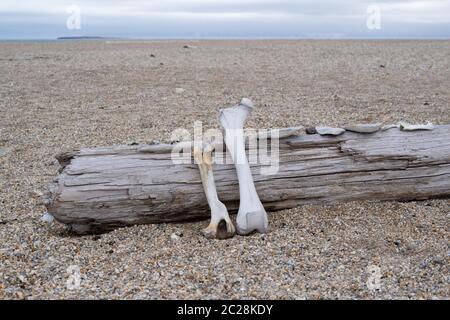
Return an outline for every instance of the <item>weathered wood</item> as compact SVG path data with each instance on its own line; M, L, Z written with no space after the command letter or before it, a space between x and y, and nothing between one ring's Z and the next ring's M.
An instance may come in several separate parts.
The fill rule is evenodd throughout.
M346 132L340 136L298 135L280 140L280 160L278 173L269 176L261 175L259 165L251 166L256 187L266 210L278 210L310 203L331 203L354 200L410 200L450 196L450 125L441 125L430 131L405 132L395 128L370 134ZM171 160L171 145L138 145L83 149L59 157L62 167L61 173L52 185L45 201L48 210L58 221L70 225L77 233L102 232L126 225L181 221L208 218L209 212L198 169L196 164L174 164ZM214 171L219 196L231 212L235 212L239 204L238 184L234 165L216 165Z

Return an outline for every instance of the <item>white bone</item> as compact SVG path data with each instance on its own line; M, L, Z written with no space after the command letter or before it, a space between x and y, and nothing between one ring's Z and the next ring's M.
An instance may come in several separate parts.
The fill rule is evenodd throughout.
M400 128L400 125L398 124L390 124L388 125L384 125L381 129L381 131L384 131L389 130L395 128Z
M331 135L336 136L340 135L345 132L345 129L341 128L337 128L322 126L324 127L315 127L316 132L321 135Z
M268 223L267 214L257 194L252 175L245 151L244 131L243 127L246 119L253 109L253 104L250 99L243 98L239 105L229 108L220 110L219 121L225 131L225 143L235 165L239 182L240 201L240 205L236 222L236 228L238 233L242 235L246 235L256 230L262 233L267 233Z
M400 130L404 131L408 131L427 130L432 130L434 129L434 125L430 122L429 122L426 124L420 124L414 125L404 122L399 122L399 124Z
M41 218L42 221L50 224L54 222L54 217L50 213L46 212Z
M226 207L219 199L217 194L212 167L212 158L211 154L213 150L213 146L209 144L205 145L194 144L194 158L199 167L202 183L211 213L211 220L209 226L203 230L204 237L213 238L224 239L232 237L235 233L235 228L230 218Z
M372 133L376 132L380 130L382 125L381 123L377 123L373 124L360 124L350 125L345 127L346 130L349 131L360 133Z

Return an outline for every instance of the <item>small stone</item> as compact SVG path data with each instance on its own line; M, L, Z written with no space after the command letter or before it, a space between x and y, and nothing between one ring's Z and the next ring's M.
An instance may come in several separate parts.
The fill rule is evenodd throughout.
M445 258L441 256L436 256L432 258L432 263L434 264L441 265L445 265Z
M408 131L427 130L432 130L434 129L434 125L430 122L429 122L426 124L421 124L413 125L406 122L399 122L400 130L404 131Z
M172 233L170 237L172 239L170 240L177 241L181 238L180 237L177 233Z
M315 127L308 127L305 129L306 133L307 134L317 134L317 131Z
M0 148L0 157L3 156L5 156L8 152L9 150L5 148Z
M43 195L43 193L39 190L34 190L31 192L31 196L34 197L42 197Z
M54 217L49 213L47 212L41 217L41 221L45 222L50 224L54 222Z
M181 88L176 88L175 91L177 94L181 94L185 92L185 89Z

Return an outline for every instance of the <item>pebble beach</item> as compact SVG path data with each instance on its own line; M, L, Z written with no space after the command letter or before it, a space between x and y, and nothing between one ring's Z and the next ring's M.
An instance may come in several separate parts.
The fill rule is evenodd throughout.
M200 233L209 221L175 224L141 225L119 229L100 235L76 236L60 223L41 220L46 210L41 203L41 196L60 168L55 155L61 152L86 147L169 141L172 131L177 128L192 130L194 121L202 121L204 128L218 128L217 115L219 109L236 104L243 97L251 98L256 107L246 125L253 128L272 128L322 125L340 127L356 123L396 123L401 120L414 123L450 124L450 41L282 40L160 41L97 40L93 41L0 41L0 231L0 299L449 299L450 227L450 202L449 198L410 202L352 202L329 205L310 205L269 213L270 232L225 240L208 240Z

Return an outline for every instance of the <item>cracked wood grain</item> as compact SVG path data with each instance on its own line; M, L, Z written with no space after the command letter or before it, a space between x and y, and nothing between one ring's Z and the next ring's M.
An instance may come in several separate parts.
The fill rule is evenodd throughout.
M450 125L441 125L430 131L419 131L407 132L394 129L368 134L346 132L339 136L301 135L291 136L280 140L280 156L279 171L272 176L261 175L259 165L252 165L251 169L257 191L265 208L272 211L313 203L324 204L355 200L416 200L450 196ZM94 233L107 231L119 227L136 224L187 221L209 218L209 211L198 169L194 163L177 165L171 162L172 145L138 145L81 149L58 156L61 166L60 174L51 186L44 200L47 209L58 221L70 225L77 233ZM231 213L236 213L239 203L238 181L233 164L222 165L214 164L214 172L218 194Z

